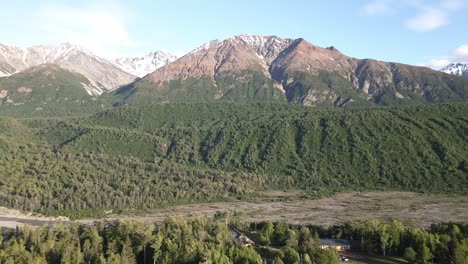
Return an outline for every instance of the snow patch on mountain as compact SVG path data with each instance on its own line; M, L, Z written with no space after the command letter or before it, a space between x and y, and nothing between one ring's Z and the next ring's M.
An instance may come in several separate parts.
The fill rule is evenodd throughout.
M67 42L56 45L38 45L26 48L11 46L0 44L0 76L8 76L15 73L23 71L28 68L44 64L56 64L70 71L82 74L88 79L94 88L87 90L92 92L93 95L99 95L105 92L116 88L122 85L127 84L135 80L136 76L122 70L112 62L96 55L84 47Z
M276 36L266 36L244 35L234 37L234 40L250 47L255 50L256 54L265 61L268 65L272 63L273 60L277 58L279 54L292 44L295 41L292 39L286 39L280 38Z
M125 71L137 76L142 77L146 76L148 74L153 72L157 69L177 59L177 56L173 55L173 54L161 51L155 51L157 52L152 52L143 57L123 57L115 59L114 62L118 67Z
M201 51L205 51L215 47L218 47L223 44L223 42L217 39L206 43L190 52L189 54L196 53Z
M461 63L452 63L442 69L441 70L441 71L449 74L461 76L466 77L468 77L468 63L465 64Z
M295 41L292 39L286 39L280 38L276 36L267 36L245 35L240 35L232 38L229 38L222 41L214 40L204 44L198 48L189 53L190 54L196 53L209 50L209 49L218 48L224 45L232 44L244 47L244 48L254 51L258 57L264 61L267 65L271 64L274 59L283 51Z
M103 62L105 61L81 46L67 42L56 45L39 45L23 48L0 44L0 57L3 57L3 61L16 69L16 73L30 67L37 66L41 64L54 63L60 60L67 60L80 53L84 54L98 61Z
M0 78L3 77L5 77L10 75L12 74L8 72L1 69L0 70Z

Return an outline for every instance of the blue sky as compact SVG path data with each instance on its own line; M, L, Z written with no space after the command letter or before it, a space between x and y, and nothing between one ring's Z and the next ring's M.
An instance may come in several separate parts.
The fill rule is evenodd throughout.
M72 1L36 0L22 0L3 3L0 12L3 21L0 25L0 43L12 45L25 46L37 44L52 44L68 41L80 44L98 53L110 57L122 55L141 56L153 50L164 50L181 55L213 39L223 39L242 34L273 35L288 38L303 38L319 46L334 46L347 55L359 58L368 58L429 66L437 69L450 62L468 62L468 0L329 0L325 1L305 0L228 0L186 0L154 1L144 0L93 0Z

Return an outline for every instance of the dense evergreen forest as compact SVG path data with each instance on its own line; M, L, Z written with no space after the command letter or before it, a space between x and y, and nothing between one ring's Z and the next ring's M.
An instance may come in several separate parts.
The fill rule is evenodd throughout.
M76 217L97 216L105 209L150 208L180 203L241 199L265 190L282 189L303 189L308 197L317 197L340 191L391 190L433 193L450 193L467 194L468 188L468 133L467 103L357 109L308 108L281 104L250 104L220 103L216 104L181 104L144 107L121 107L89 116L72 118L17 119L6 117L0 118L0 205L23 210L52 214L63 214Z
M406 259L410 263L420 263L463 264L468 263L468 224L434 224L428 230L406 226L402 222L395 220L389 223L383 223L376 220L364 220L326 228L318 226L296 226L281 222L268 222L253 224L244 223L232 213L220 213L214 219L198 218L190 219L170 218L159 224L134 221L112 222L97 222L89 226L76 224L44 226L40 228L26 227L2 231L0 242L0 263L28 264L33 263L115 263L123 264L132 263L159 263L163 264L208 263L226 264L230 263L257 264L267 263L306 264L316 263L323 264L332 264L339 263L338 253L333 249L320 249L320 238L328 237L348 239L351 243L351 251L366 255L394 256ZM234 228L241 230L257 242L254 247L245 247L233 234Z

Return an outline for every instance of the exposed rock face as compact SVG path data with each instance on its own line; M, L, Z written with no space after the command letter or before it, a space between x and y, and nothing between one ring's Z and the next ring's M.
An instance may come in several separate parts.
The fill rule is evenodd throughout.
M189 78L212 78L215 88L218 79L228 74L239 73L247 71L259 72L278 83L273 86L281 89L286 96L288 101L309 105L317 105L326 102L339 106L344 106L348 103L357 101L384 104L408 100L419 100L423 102L462 101L467 99L466 82L457 80L436 71L426 68L366 59L361 60L344 55L334 47L324 48L316 46L302 39L284 39L274 36L265 37L243 35L221 41L217 40L209 42L177 60L158 69L141 81L152 83L156 86L164 85L173 80L179 80L183 81ZM237 77L236 81L244 81L249 76ZM235 83L229 86L236 87Z
M273 36L255 36L241 35L221 41L217 40L211 41L176 60L175 56L161 52L155 52L140 58L120 58L113 62L97 56L82 47L66 43L55 46L35 46L24 49L0 44L0 77L9 76L15 73L41 69L41 75L47 75L52 68L50 64L84 76L83 80L79 79L76 86L86 90L88 95L95 96L129 83L108 96L116 95L115 100L117 105L126 103L147 104L174 102L222 100L242 100L246 102L273 101L296 103L313 106L323 105L346 106L350 104L369 105L414 102L439 102L466 101L468 96L468 79L435 71L428 68L378 61L370 59L357 59L344 55L334 47L324 48L312 44L302 39L286 39ZM458 75L466 74L467 65L450 65L443 71ZM8 90L9 94L15 91L21 94L28 94L26 87L35 90L34 83L27 86L17 86ZM136 75L145 77L136 81ZM35 67L48 64L44 69ZM53 74L64 72L56 69ZM13 89L26 88L21 91ZM3 93L4 99L8 96Z
M166 52L160 51L155 51L157 52L152 52L147 55L143 57L122 57L113 61L117 66L123 70L139 77L143 77L161 67L177 59L177 56Z
M298 39L281 54L275 61L272 67L273 72L279 69L283 71L305 71L314 74L318 74L319 71L336 71L344 75L346 75L353 71L357 67L358 60L346 56L342 54L334 48L322 48L314 45L302 39Z
M182 76L198 77L205 76L209 76L213 77L224 71L236 71L248 69L258 69L258 67L265 69L268 75L273 72L297 71L295 70L306 71L315 74L322 70L331 71L338 71L347 76L354 71L358 64L358 60L345 56L333 47L329 48L323 48L313 45L302 39L293 40L291 39L284 39L274 36L265 37L243 35L221 41L214 40L198 48L174 62L157 70L147 78L155 82L172 80Z
M167 81L176 79L180 77L194 77L198 78L203 76L214 77L224 72L235 71L239 71L252 69L257 70L261 69L266 75L269 75L269 66L285 48L295 41L288 39L282 39L274 36L264 37L243 35L221 41L214 40L198 48L172 63L158 69L147 77L147 79L156 82Z
M80 73L88 79L93 87L93 95L99 95L106 91L114 89L122 85L127 84L135 80L136 76L122 70L111 62L95 55L82 47L68 43L64 43L56 46L33 46L26 49L10 46L0 44L0 76L8 76L14 73L22 71L28 68L44 64L50 63L59 65L64 68L74 72Z

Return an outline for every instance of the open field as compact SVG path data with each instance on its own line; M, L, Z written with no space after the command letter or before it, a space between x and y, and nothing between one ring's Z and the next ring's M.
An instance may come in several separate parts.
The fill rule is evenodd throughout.
M276 191L263 194L261 197L247 201L229 202L221 202L205 204L182 205L153 210L146 214L139 216L149 220L160 221L169 216L182 216L191 215L212 216L219 211L234 211L243 213L243 220L249 222L258 222L267 220L276 221L285 221L295 224L333 225L361 219L378 219L383 220L400 219L416 226L427 226L433 223L453 221L468 221L468 214L466 210L468 206L468 196L427 195L407 192L374 192L360 193L356 192L340 193L333 197L315 200L301 199L301 192L297 191L287 192ZM117 214L109 217L122 217Z
M233 211L241 213L242 220L249 222L259 222L267 220L276 221L285 221L295 224L333 225L361 219L379 219L384 221L394 219L400 219L414 226L424 227L433 223L444 222L467 222L468 196L429 195L406 192L369 192L363 193L355 192L341 193L332 197L313 200L301 198L302 191L275 191L261 194L258 198L253 198L246 201L222 202L173 206L165 208L155 209L144 212L125 212L121 214L109 214L107 218L114 219L137 218L152 221L161 221L170 216L184 216L195 215L212 217L216 212ZM0 214L0 226L14 226L18 224L40 225L57 221L67 221L67 219L59 218L43 218L30 215L22 215L17 211L12 210L8 212L4 209ZM85 222L91 222L95 219L79 220Z

